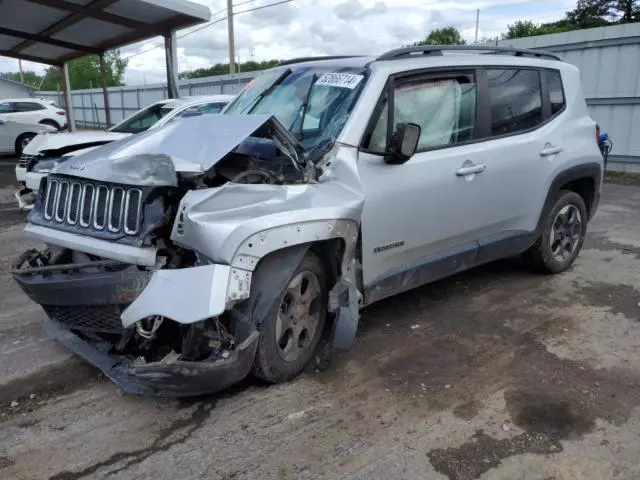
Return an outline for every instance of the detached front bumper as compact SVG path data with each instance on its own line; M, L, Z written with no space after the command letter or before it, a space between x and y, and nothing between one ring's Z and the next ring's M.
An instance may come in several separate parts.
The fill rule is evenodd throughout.
M211 361L205 360L198 362L177 361L164 363L158 362L136 366L113 357L76 335L54 320L47 318L45 322L45 331L53 338L98 368L126 393L141 395L167 397L190 397L218 391L237 383L248 375L257 349L258 332L254 330L227 358Z
M234 347L223 350L216 350L199 361L185 360L178 352L140 362L138 354L123 350L132 337L137 334L135 324L138 320L158 315L183 330L223 313L229 267L216 265L169 270L151 270L111 260L78 264L59 264L47 265L44 256L33 250L24 254L14 265L12 272L15 280L31 299L42 306L46 314L45 330L49 335L98 368L124 391L133 394L169 397L186 397L219 391L239 381L248 375L257 349L258 330L246 321L237 320L233 328Z

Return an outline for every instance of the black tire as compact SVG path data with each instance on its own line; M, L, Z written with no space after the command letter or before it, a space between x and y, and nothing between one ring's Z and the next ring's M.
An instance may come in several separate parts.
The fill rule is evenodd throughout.
M15 150L17 155L21 155L24 147L36 136L36 133L24 133L19 136L16 140L15 145Z
M542 233L534 245L523 254L523 258L529 267L536 272L552 274L560 273L571 267L580 252L584 242L588 220L588 215L585 203L582 197L573 191L561 190L556 197L555 201L544 222ZM564 223L564 219L558 216L564 210L570 215L577 211L579 215L579 225L567 223L574 235L568 235L566 231L561 238L556 240L552 246L552 231L556 225L556 231L565 229L557 226ZM571 249L562 247L564 241L571 245ZM556 256L554 252L562 252Z
M252 375L272 383L285 382L297 376L305 369L312 359L321 339L326 321L327 287L327 278L324 266L317 256L309 250L304 256L266 315L262 320L261 330L257 350L252 369ZM281 335L280 343L276 337L278 317L285 303L285 298L289 293L291 283L302 274L301 289L307 274L313 275L317 279L320 290L317 297L310 301L307 313L312 311L318 315L315 329L311 335L308 331L300 348L302 332L296 342L293 332L290 337L298 346L295 350L300 353L294 358L286 361L283 357L284 350L281 343L286 335ZM271 255L269 260L262 263L257 270L252 283L251 292L251 298L259 298L263 295L269 295L269 284L270 276L264 272L271 268L277 268L278 264L277 260L278 252ZM308 290L310 297L314 295L313 291ZM311 289L310 283L306 289Z
M47 125L51 126L57 130L60 130L60 126L55 120L49 119L44 119L39 122L40 124Z

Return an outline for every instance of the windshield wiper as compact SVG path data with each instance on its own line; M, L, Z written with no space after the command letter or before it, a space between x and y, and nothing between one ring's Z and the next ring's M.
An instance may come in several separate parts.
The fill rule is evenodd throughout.
M292 73L292 69L289 68L282 73L273 83L259 94L253 102L250 107L247 111L247 114L251 114L263 98L271 94L274 89L280 84L284 81L284 79Z
M301 106L301 113L300 128L298 133L300 140L304 140L304 134L303 129L305 117L308 110L309 102L310 104L310 99L314 85L318 77L318 75L314 73L311 79L310 86L306 94L304 102Z

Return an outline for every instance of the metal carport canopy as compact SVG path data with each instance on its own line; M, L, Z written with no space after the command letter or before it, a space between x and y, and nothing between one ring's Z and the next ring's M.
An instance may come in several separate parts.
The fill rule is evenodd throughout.
M205 6L183 0L0 0L0 56L4 56L63 67L65 83L68 88L68 74L67 61L90 54L100 55L102 68L104 52L124 45L159 36L165 37L168 91L170 97L177 97L176 30L206 22L210 19L210 10ZM65 89L68 109L70 103L69 88ZM68 112L71 127L73 128L72 112ZM103 88L107 87L103 75Z

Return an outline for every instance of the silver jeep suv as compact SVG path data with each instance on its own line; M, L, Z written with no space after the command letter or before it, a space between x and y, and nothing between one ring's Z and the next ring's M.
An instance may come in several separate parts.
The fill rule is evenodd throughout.
M430 46L395 50L378 57L336 57L285 62L255 78L221 115L188 119L95 149L57 167L42 183L25 232L49 245L46 250L25 252L14 265L13 275L25 292L45 309L47 332L101 369L127 392L153 395L186 396L219 390L252 373L271 382L283 382L301 373L319 349L345 351L353 343L360 307L486 262L521 254L536 270L558 274L571 266L582 247L588 222L597 208L602 175L602 161L576 69L543 52L476 46L464 48Z

